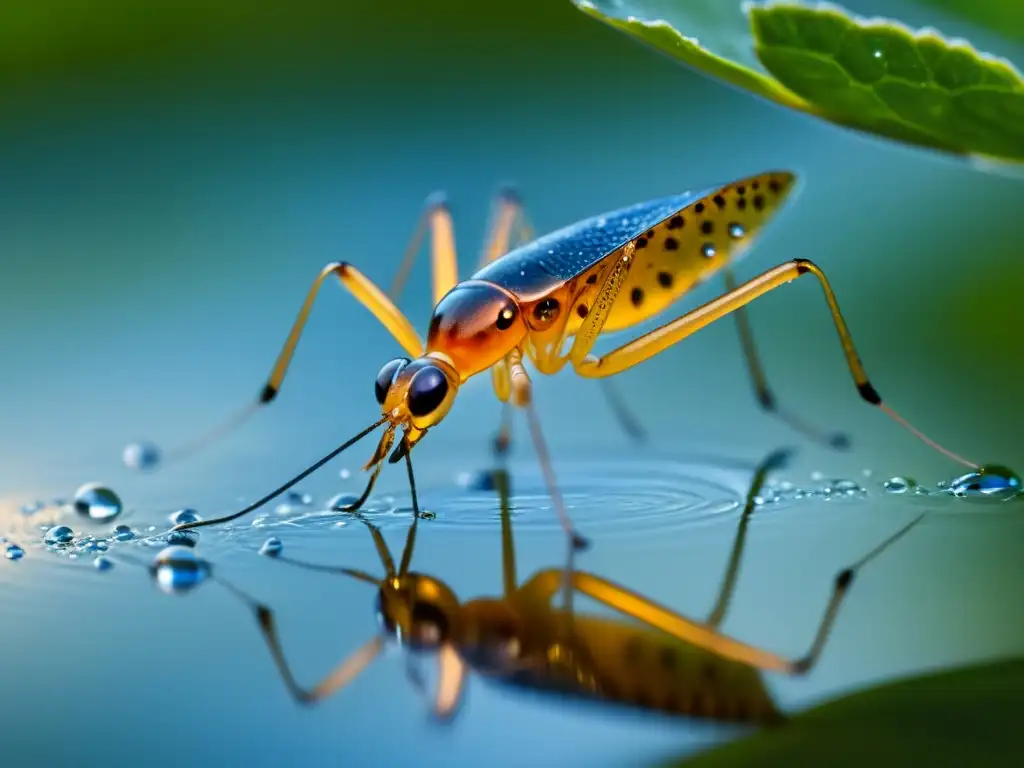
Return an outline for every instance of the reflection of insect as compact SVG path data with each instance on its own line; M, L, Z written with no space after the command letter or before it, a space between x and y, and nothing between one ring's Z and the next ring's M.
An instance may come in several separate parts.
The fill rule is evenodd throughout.
M412 522L401 561L397 569L381 533L366 520L386 574L381 580L362 571L286 560L295 565L347 575L378 587L377 606L383 634L373 638L311 689L297 684L286 661L272 610L238 592L252 606L273 658L290 692L299 702L312 703L328 697L349 682L381 652L388 635L413 651L436 651L439 673L433 711L442 718L454 715L461 698L467 667L500 684L693 717L734 721L771 721L781 717L762 680L760 669L795 675L808 673L817 660L856 571L921 520L921 515L852 566L841 571L808 654L794 661L721 634L718 628L726 615L736 584L750 516L767 473L782 463L785 453L771 455L757 470L747 497L718 599L706 622L696 622L606 579L582 571L542 570L518 584L508 501L508 479L503 469L495 472L495 484L501 496L503 595L460 602L451 588L438 578L410 570L417 520ZM576 613L570 604L554 607L553 598L567 574L575 590L640 622ZM411 655L407 667L412 683L424 687Z
M410 357L393 359L380 370L374 386L383 417L337 450L331 457L383 424L387 426L366 469L373 468L365 499L401 427L404 435L389 460L398 461L448 414L460 386L469 378L489 369L498 399L525 409L533 441L561 524L576 544L582 544L562 504L531 397L531 383L523 362L528 358L541 374L554 374L570 363L580 376L603 378L633 367L762 295L804 274L814 275L822 287L860 396L883 410L934 447L969 466L977 467L928 440L887 407L867 378L827 280L816 264L801 258L786 262L739 286L727 270L791 192L795 177L788 172L770 172L706 190L653 200L579 222L506 252L515 231L526 232L522 207L514 196L503 195L482 266L471 278L459 283L451 215L442 201L430 204L390 293L397 297L427 229L432 235L434 310L425 344L395 303L350 263L328 264L314 283L258 401L268 404L278 393L320 286L332 275L391 332ZM597 358L591 353L600 334L632 328L666 308L699 283L724 269L729 289L726 294ZM747 325L738 314L744 348L760 402L804 431L814 433L791 416L779 411L764 381ZM288 484L234 515L180 527L217 524L246 514L323 465L321 461ZM507 437L507 409L501 436Z

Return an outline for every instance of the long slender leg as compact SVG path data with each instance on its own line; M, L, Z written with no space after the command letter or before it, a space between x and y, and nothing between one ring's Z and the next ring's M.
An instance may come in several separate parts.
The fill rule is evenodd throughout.
M768 385L763 366L757 350L745 307L740 307L733 311L744 357L755 392L757 401L764 411L774 415L793 429L814 442L825 444L837 449L849 448L849 438L841 433L828 434L809 424L796 414L781 406ZM727 292L735 291L738 286L732 270L726 268L723 272Z
M491 220L488 228L488 232L478 265L481 268L501 257L512 248L533 238L535 232L529 221L521 199L517 192L510 188L505 188L498 193L492 207Z
M638 419L630 410L628 405L619 393L612 379L599 379L598 381L601 391L620 426L629 438L639 443L647 441L647 432Z
M482 268L507 253L513 247L532 238L534 233L526 214L521 198L512 188L505 188L498 193L492 206L491 218L478 266ZM499 429L495 436L493 447L496 457L500 459L507 455L511 447L511 410L508 404L510 393L508 361L504 360L492 367L492 382L497 396L502 403Z
M922 513L855 563L839 572L835 579L832 595L827 605L809 650L804 656L791 660L759 647L739 641L723 634L711 626L691 620L631 590L592 574L577 571L572 576L574 588L587 596L683 641L705 649L726 658L763 669L796 675L808 673L820 657L840 607L859 569L877 556L922 520L926 513ZM560 587L563 576L560 570L548 570L537 574L521 588L530 591L532 597L552 596Z
M344 287L350 291L354 297L366 306L392 334L410 355L417 357L423 353L423 342L410 322L384 293L355 267L345 262L335 262L324 267L312 286L274 366L261 396L261 402L270 402L278 394L313 305L323 283L329 276L336 276Z
M506 456L511 446L511 409L509 401L512 393L512 387L509 360L505 358L491 367L492 385L496 396L501 403L501 413L499 429L494 438L493 449L496 457L500 460Z
M573 551L586 548L588 541L577 532L567 512L557 483L540 424L532 399L532 384L526 371L519 353L515 352L509 356L509 366L512 396L512 403L526 412L528 422L535 449L538 456L550 495L561 525L570 540Z
M493 470L494 485L499 497L501 520L502 557L503 591L506 599L515 593L518 584L516 562L515 547L510 515L510 486L508 472L503 468Z
M436 193L428 198L425 211L422 215L412 236L404 256L388 290L388 296L396 304L406 284L415 260L421 249L427 232L431 235L431 254L433 282L433 300L435 305L458 281L457 254L454 237L454 228L451 213L442 193Z
M744 509L741 515L730 556L717 599L706 621L707 625L716 629L724 619L734 594L745 544L749 521L756 505L756 499L760 494L768 474L784 466L790 456L787 450L777 450L766 457L756 469L747 494Z
M311 704L329 697L349 683L375 659L384 647L384 637L376 636L354 652L318 683L310 688L305 688L298 684L285 657L278 635L272 611L263 605L256 609L260 627L275 664L290 693L300 703Z
M421 355L424 349L423 342L410 322L384 293L354 266L345 262L333 262L323 268L310 289L267 380L256 401L223 423L192 441L171 451L166 452L164 457L166 461L178 460L198 450L242 423L257 410L275 399L280 389L311 310L322 286L327 278L335 276L354 298L366 307L395 338L407 353L414 357Z
M853 344L852 339L833 292L823 272L811 261L798 259L780 265L745 283L734 290L638 338L599 358L588 355L601 328L589 323L599 313L592 310L569 352L575 369L581 376L597 378L609 376L631 367L659 353L758 297L803 275L812 274L821 285L853 379L862 398L882 411L925 443L955 461L976 470L978 465L950 451L923 434L883 402L881 397L869 380ZM614 296L621 284L606 289ZM599 318L602 325L607 316Z
M273 611L238 588L218 577L222 584L252 609L276 667L289 692L299 703L312 704L329 697L350 682L378 656L384 645L384 638L380 636L375 637L351 654L314 686L307 688L300 685L296 680L287 661L279 636ZM358 571L309 565L298 561L288 561L293 564L315 569L342 573L380 586L381 582Z

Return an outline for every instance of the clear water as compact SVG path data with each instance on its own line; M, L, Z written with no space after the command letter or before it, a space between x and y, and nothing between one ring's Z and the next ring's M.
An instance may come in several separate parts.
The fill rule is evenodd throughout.
M109 521L120 515L123 507L120 499L114 491L98 483L86 483L75 492L73 504L76 512L80 515L96 521Z
M740 734L732 729L537 696L472 678L463 714L447 729L433 725L396 648L317 708L296 707L275 670L250 607L226 583L273 608L296 678L311 685L378 631L372 587L259 555L270 536L289 558L380 572L367 530L334 509L337 495L359 496L371 445L359 444L285 497L224 528L202 528L165 558L170 511L195 508L206 519L235 511L300 470L376 418L372 378L400 349L369 315L334 285L325 286L278 400L230 437L187 460L146 462L124 448L133 441L169 452L234 412L258 392L315 274L328 261L344 257L386 287L429 191L449 192L464 272L475 264L494 189L514 180L542 231L636 201L780 166L801 174L801 192L736 269L742 280L795 256L812 258L827 271L873 381L888 403L934 438L976 460L1024 468L1019 432L1019 227L1024 191L1019 182L853 136L705 81L567 10L543 41L532 20L465 31L463 42L443 46L422 28L446 34L469 12L438 2L417 16L372 47L330 45L355 57L335 70L324 64L272 80L276 65L240 82L78 82L12 106L0 130L0 344L5 356L4 460L0 488L0 597L5 765L92 766L145 755L146 765L477 765L482 753L495 765L631 765L695 751ZM726 632L788 656L805 652L836 573L922 511L929 517L859 576L819 667L803 680L768 677L782 708L791 710L892 676L1023 651L1020 500L959 497L961 472L856 397L818 288L799 280L750 306L749 318L778 402L820 428L849 433L848 451L817 448L757 409L731 321L720 322L614 380L651 437L639 447L622 434L597 385L566 373L536 382L536 401L569 511L593 544L577 564L698 619L714 604L751 473L762 457L782 446L798 449L761 492ZM501 593L498 508L484 478L500 413L485 376L466 384L451 414L413 453L422 508L435 515L420 524L413 567L444 580L462 599ZM514 422L511 466L519 576L562 564L564 545L521 419ZM397 552L411 518L404 468L387 466L366 512ZM98 477L123 501L117 527L54 502ZM423 332L431 305L427 259L414 267L400 306ZM42 536L60 524L74 529L71 541L48 548ZM915 477L917 490L888 494L884 481ZM691 308L715 296L717 280L679 304ZM361 31L382 29L382 19L359 16Z

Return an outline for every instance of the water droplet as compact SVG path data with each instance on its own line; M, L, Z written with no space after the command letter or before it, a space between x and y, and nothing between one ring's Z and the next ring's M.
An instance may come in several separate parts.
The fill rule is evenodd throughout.
M1006 500L1018 496L1022 490L1021 480L1013 471L1001 466L986 466L950 481L949 491L952 495L962 498L997 500Z
M74 499L74 508L80 514L93 520L104 521L110 520L121 514L123 508L121 500L112 490L98 483L88 483L83 485L76 491Z
M832 482L832 490L837 493L848 495L854 495L861 491L862 489L858 483L852 480L846 479L840 479Z
M283 548L282 542L277 537L270 537L264 542L259 551L260 555L271 557L277 557L281 552Z
M186 592L201 584L209 574L211 569L208 563L196 554L194 550L184 546L168 546L158 553L151 567L153 577L161 590L169 594Z
M171 546L178 546L194 548L198 542L199 534L192 530L183 530L181 531L173 531L168 534L166 538L166 543Z
M702 255L706 258L712 258L716 255L717 251L713 244L709 243L705 243L702 247L701 251Z
M110 559L102 555L98 555L92 562L97 571L106 571L112 569L114 564Z
M887 479L883 484L884 489L889 493L896 494L900 494L904 493L909 489L916 487L916 482L911 479L897 476Z
M49 544L66 544L71 542L74 538L74 533L72 529L65 525L60 525L49 528L44 535L44 543Z
M133 539L135 535L131 528L127 525L123 524L119 524L112 529L112 534L117 541L127 541Z
M285 504L290 505L296 505L307 506L313 504L313 498L311 494L295 491L289 491L285 496Z
M339 472L339 477L343 480L348 480L351 476L351 471L347 468L342 468Z
M195 509L185 508L172 513L169 518L172 525L182 525L201 521L202 519Z
M343 511L343 507L349 506L358 501L360 497L358 495L343 493L331 498L328 502L328 508L333 511Z
M161 456L160 450L156 445L144 442L130 444L123 449L122 460L126 467L135 470L147 470L155 468L160 462Z
M820 471L815 471L810 474L810 479L815 482L821 482L824 478L824 474Z
M10 560L20 560L25 554L24 550L21 546L12 543L7 545L5 552L5 557Z
M84 552L103 552L108 550L109 546L106 540L98 539L90 539L82 539L78 544L77 549Z
M45 503L41 501L33 501L21 505L20 510L22 514L27 515L35 514L45 508Z
M744 228L741 224L735 223L730 223L728 230L730 237L737 239L742 238L746 233Z

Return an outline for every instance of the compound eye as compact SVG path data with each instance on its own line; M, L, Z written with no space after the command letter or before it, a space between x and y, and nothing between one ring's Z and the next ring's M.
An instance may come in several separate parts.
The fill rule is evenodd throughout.
M409 364L410 360L406 358L398 358L388 362L382 367L375 380L375 393L378 404L383 405L386 399L389 390L396 376L405 366Z
M443 403L448 392L449 386L447 379L438 367L429 365L422 368L414 374L409 384L407 399L408 410L413 416L422 417L427 416L432 413Z
M514 323L518 314L518 308L514 302L510 301L499 311L496 321L496 326L498 330L504 331L511 327Z

